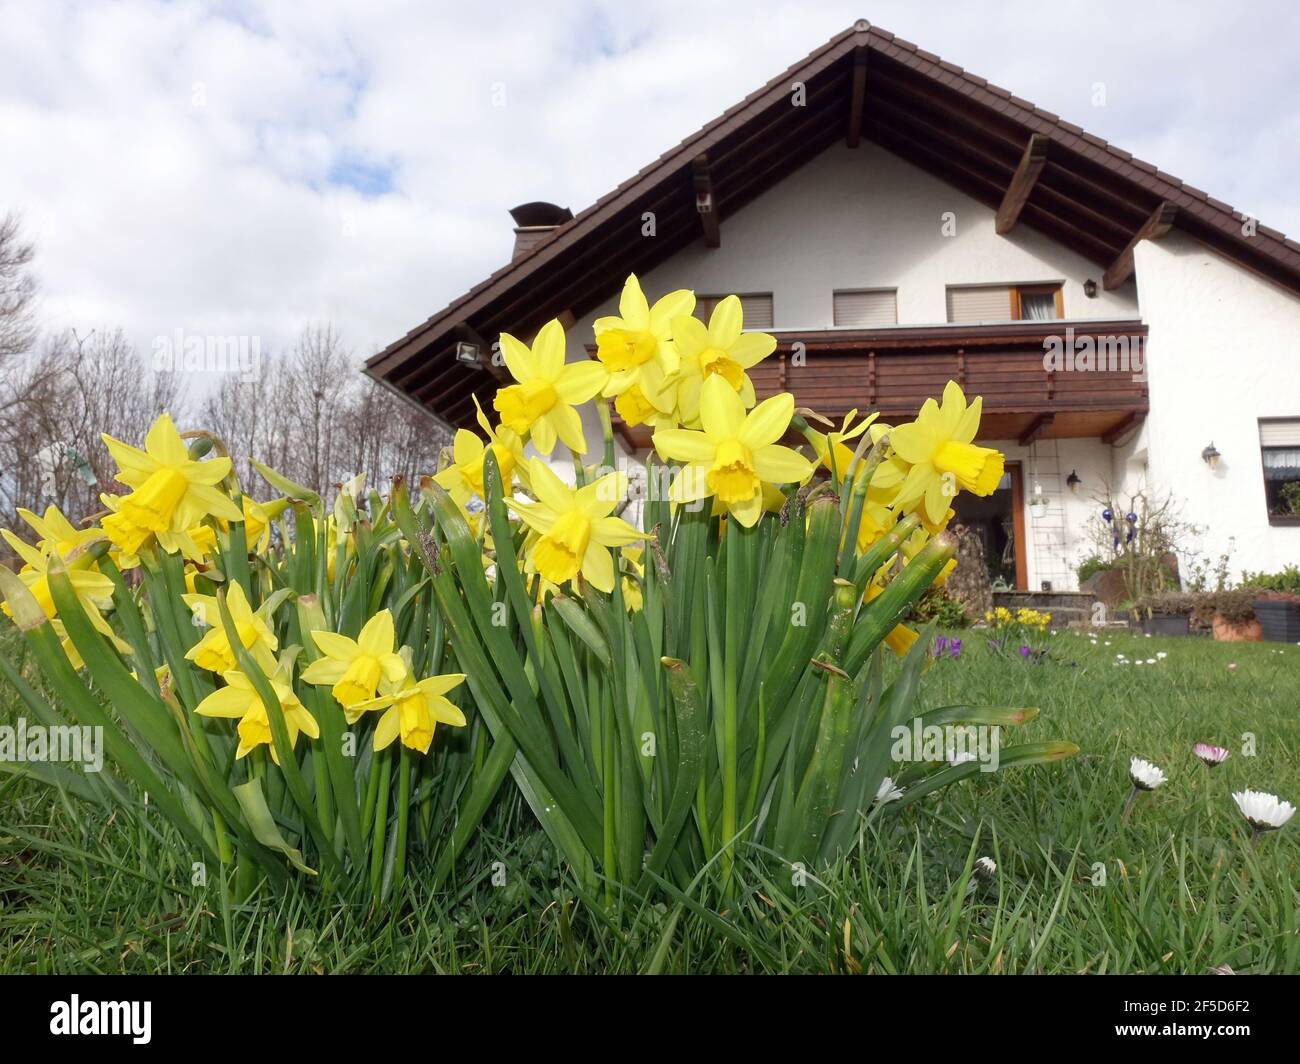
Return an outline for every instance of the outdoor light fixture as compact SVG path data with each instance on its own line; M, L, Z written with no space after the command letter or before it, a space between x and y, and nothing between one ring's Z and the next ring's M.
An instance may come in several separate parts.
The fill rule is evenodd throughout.
M1082 482L1076 471L1072 470L1071 474L1066 479L1066 485L1070 488L1071 492L1077 495L1079 491Z
M464 364L477 365L479 362L480 349L478 344L466 341L458 341L456 345L455 354L456 361Z
M1201 451L1201 457L1212 471L1217 468L1221 455L1212 442L1205 448Z
M1096 280L1092 278L1087 278L1083 285L1084 293L1087 298L1096 298L1098 288Z

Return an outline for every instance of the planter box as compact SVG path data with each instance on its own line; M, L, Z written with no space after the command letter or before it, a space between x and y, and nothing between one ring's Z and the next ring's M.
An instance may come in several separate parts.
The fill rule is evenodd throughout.
M1259 621L1255 619L1235 625L1229 623L1220 614L1215 614L1212 623L1212 633L1215 641L1259 641L1263 638Z
M1142 619L1142 631L1146 634L1154 636L1186 636L1190 634L1190 614L1164 615L1157 614Z
M1253 601L1253 606L1260 624L1263 639L1268 641L1300 643L1300 603L1278 600L1261 599Z

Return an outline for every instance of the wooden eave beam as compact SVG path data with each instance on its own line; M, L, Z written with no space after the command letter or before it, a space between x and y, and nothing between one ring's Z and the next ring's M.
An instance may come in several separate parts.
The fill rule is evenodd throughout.
M846 147L857 148L860 143L865 109L866 93L867 62L870 49L867 45L858 45L853 54L853 70L850 93L850 109L846 139Z
M1019 440L1020 446L1028 446L1040 438L1049 427L1054 423L1056 415L1052 413L1046 413L1037 416L1020 436Z
M1107 445L1112 445L1126 436L1140 425L1145 418L1145 414L1141 412L1133 412L1102 435L1100 440Z
M1152 213L1115 260L1106 270L1103 276L1103 287L1107 290L1115 289L1128 280L1134 272L1134 250L1141 241L1149 239L1158 239L1166 234L1173 225L1176 218L1178 209L1176 205L1168 201L1162 201Z
M1006 235L1014 228L1046 163L1050 138L1035 133L1030 138L1020 162L1004 195L996 217L996 232L1000 235Z
M695 205L703 230L705 246L711 248L720 248L720 223L707 154L699 154L694 160L692 166Z

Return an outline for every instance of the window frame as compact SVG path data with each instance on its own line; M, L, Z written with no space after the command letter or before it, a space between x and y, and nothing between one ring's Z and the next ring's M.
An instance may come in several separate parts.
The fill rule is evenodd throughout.
M1271 526L1293 526L1300 527L1300 514L1275 514L1269 506L1268 495L1269 476L1264 457L1266 450L1292 449L1265 445L1261 440L1259 444L1260 466L1265 505L1268 522ZM1269 423L1289 423L1300 424L1300 415L1292 417L1283 416L1257 417L1257 426Z
M872 286L868 287L832 289L832 328L856 328L880 328L889 326L862 326L840 325L835 319L835 296L847 295L888 294L893 296L894 319L891 325L898 325L898 288L886 286Z
M713 310L720 301L733 294L742 302L742 313L747 300L767 298L771 307L771 324L764 326L755 326L743 325L743 331L761 331L767 329L775 329L775 302L774 293L770 291L754 291L746 293L741 292L716 294L706 293L696 293L696 314L703 322L707 326ZM708 314L702 314L700 307L701 302L706 300L712 301L713 305L709 309Z
M1055 320L1064 320L1063 301L1063 283L1043 283L1039 284L1010 284L1010 302L1011 320L1016 321L1039 320L1023 317L1022 299L1024 295L1050 295L1054 296Z

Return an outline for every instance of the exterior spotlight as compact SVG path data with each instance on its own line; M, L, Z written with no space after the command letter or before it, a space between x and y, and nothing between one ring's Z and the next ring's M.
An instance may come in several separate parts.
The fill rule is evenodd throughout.
M1217 468L1221 455L1212 442L1205 448L1201 452L1202 459L1212 471Z
M1078 495L1082 481L1074 469L1066 479L1066 483L1072 493Z
M1087 278L1082 286L1086 297L1091 299L1096 297L1098 288L1096 280L1092 278Z
M474 343L466 341L460 341L456 343L455 354L456 361L464 364L475 365L479 364L479 346Z

